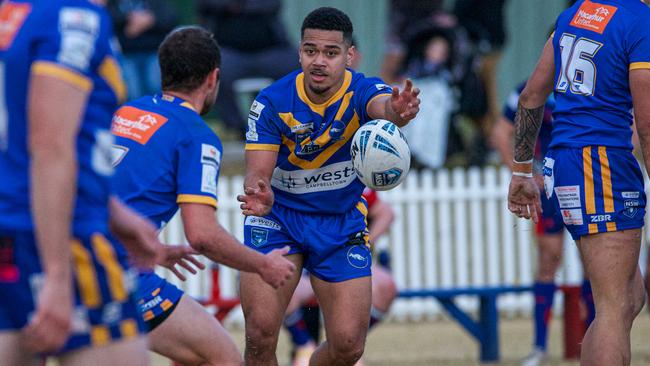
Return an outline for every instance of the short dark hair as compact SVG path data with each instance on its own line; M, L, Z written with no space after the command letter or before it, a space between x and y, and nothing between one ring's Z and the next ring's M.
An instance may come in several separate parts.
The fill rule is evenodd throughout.
M162 83L162 89L188 92L194 90L200 86L214 69L220 67L221 56L218 44L212 33L199 26L187 26L175 29L167 35L159 47L158 52Z
M353 27L352 23L348 16L342 11L338 9L330 7L321 7L310 12L305 18L302 24L301 31L301 37L304 37L305 29L314 29L332 31L341 31L343 34L343 38L347 45L351 45L352 41Z

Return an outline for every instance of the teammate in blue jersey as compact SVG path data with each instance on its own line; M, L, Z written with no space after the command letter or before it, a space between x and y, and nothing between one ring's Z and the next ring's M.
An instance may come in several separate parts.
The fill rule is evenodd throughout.
M554 127L543 169L546 193L562 216L565 225L577 243L586 273L591 281L597 315L587 331L582 344L581 363L587 365L630 365L630 331L633 321L644 304L644 290L638 263L642 227L644 223L646 199L641 171L632 153L631 129L633 109L646 166L650 166L650 39L650 9L644 2L633 0L602 0L597 1L580 1L562 13L557 20L554 34L548 41L538 64L521 94L516 117L513 174L510 186L508 208L520 217L537 219L540 209L539 190L532 176L532 164L535 142L542 119L544 104L551 91L555 94Z
M246 172L244 194L238 197L245 216L245 245L264 253L286 245L290 246L289 258L300 268L305 268L310 272L312 285L323 312L327 339L312 355L310 365L352 365L362 356L369 321L371 304L370 253L366 221L367 207L361 196L364 186L357 178L352 167L349 143L357 129L366 122L378 118L390 120L401 126L407 124L419 111L418 91L409 80L402 92L385 85L379 78L369 78L348 68L355 51L351 45L352 25L346 14L334 8L319 8L309 13L302 24L299 54L301 69L286 76L259 93L249 112L246 151ZM246 343L245 360L248 365L277 364L275 353L278 336L287 304L300 278L298 271L286 285L276 290L264 283L257 275L245 273L241 275L241 299L246 322Z
M2 2L0 9L0 197L0 358L3 365L40 365L39 353L57 354L63 365L147 365L148 356L135 301L132 296L132 282L124 249L109 233L109 226L118 236L137 241L148 235L149 243L155 242L155 230L139 231L138 224L147 230L146 223L114 199L109 199L109 177L112 172L108 155L112 138L109 130L111 116L125 92L112 47L111 20L98 1L74 0L18 0ZM145 255L148 247L140 247Z
M184 27L170 33L159 47L159 59L162 77L162 93L152 96L146 96L125 104L114 114L112 130L116 137L114 148L116 169L114 191L130 206L153 221L161 228L169 221L179 208L186 236L191 246L212 260L241 270L259 274L264 281L273 287L279 287L295 271L295 266L283 256L289 248L279 249L265 256L242 245L218 223L215 213L217 205L217 182L221 160L222 148L220 140L201 118L213 105L217 97L219 82L220 51L212 34L199 27ZM174 286L149 270L140 274L138 294L141 311L148 328L151 349L180 363L190 365L239 365L242 361L236 346L221 325L196 302Z
M535 300L534 311L534 324L535 332L534 349L524 360L521 366L534 366L539 365L545 361L547 357L548 330L550 321L554 297L557 287L555 283L555 276L562 259L564 237L563 233L564 225L561 217L551 202L544 193L543 181L541 177L543 161L549 146L553 124L552 112L555 106L555 101L551 96L545 103L542 123L535 149L533 169L535 173L536 182L540 188L542 210L535 229L538 250L536 275L533 287L533 295ZM512 147L515 115L520 94L525 87L525 83L521 83L508 97L503 109L502 116L493 127L492 136L492 144L500 154L503 161L512 169L513 154ZM589 326L595 315L595 311L591 289L589 281L585 280L582 285L582 300L587 310L585 321L585 330Z

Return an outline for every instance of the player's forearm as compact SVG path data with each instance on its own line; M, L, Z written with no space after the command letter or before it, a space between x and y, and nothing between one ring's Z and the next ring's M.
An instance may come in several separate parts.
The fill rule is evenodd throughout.
M375 242L383 235L389 231L390 227L394 220L395 215L391 207L387 204L379 200L372 208L369 214L369 216L372 220L369 226L369 231L370 239Z
M528 164L530 162L530 171L532 171L532 161L534 154L535 145L543 119L544 107L543 103L539 106L530 108L525 106L520 99L517 110L515 121L514 159L515 162ZM517 169L516 163L514 169Z
M263 255L247 247L240 242L228 232L217 222L215 227L202 233L187 233L189 243L196 251L213 261L241 271L259 273L260 269L266 265L266 257Z
M36 239L44 271L48 276L67 281L71 275L71 224L72 220L77 177L77 165L75 157L74 145L71 143L68 149L55 149L37 148L31 150L31 209L34 222Z

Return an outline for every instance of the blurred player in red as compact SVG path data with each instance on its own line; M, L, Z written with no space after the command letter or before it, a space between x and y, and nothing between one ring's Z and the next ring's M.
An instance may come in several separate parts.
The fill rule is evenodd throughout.
M316 341L312 338L303 315L303 305L315 301L314 293L307 275L302 277L287 308L287 315L284 322L285 327L289 331L295 351L293 366L307 366L311 355L316 348ZM369 328L373 327L382 320L397 295L396 286L388 267L389 263L387 251L378 252L379 261L372 266L372 304ZM394 219L394 212L389 204L379 199L376 192L367 187L363 192L363 198L368 202L368 219L369 233L373 246L381 236L387 233ZM362 363L358 360L357 365Z

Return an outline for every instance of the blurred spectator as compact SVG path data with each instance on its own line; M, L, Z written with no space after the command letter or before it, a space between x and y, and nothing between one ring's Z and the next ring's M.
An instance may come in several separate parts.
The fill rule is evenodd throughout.
M497 68L506 39L504 12L506 0L457 0L455 4L454 13L461 25L465 28L477 51L481 56L479 70L482 81L485 88L487 100L487 113L481 121L479 127L482 133L477 135L475 140L477 148L475 157L479 159L474 162L481 166L485 159L487 147L486 143L492 127L500 117L496 77Z
M113 18L115 31L123 51L122 67L128 90L128 98L132 99L145 95L154 94L159 90L160 82L160 72L157 59L157 49L167 33L176 27L178 21L177 12L174 6L166 0L109 0L108 8Z
M444 0L432 0L428 1L416 0L391 0L390 3L388 33L387 36L387 46L380 74L383 80L389 84L393 84L399 82L399 78L403 72L404 62L408 50L406 43L405 34L408 27L421 20L425 19L438 17L440 22L456 22L443 12L443 6Z
M252 77L265 77L277 79L299 67L297 50L291 46L284 26L280 18L282 0L198 0L199 15L204 26L213 31L221 47L222 57L222 66L220 93L216 106L218 111L226 126L243 135L245 130L245 118L238 105L233 85L236 80Z

